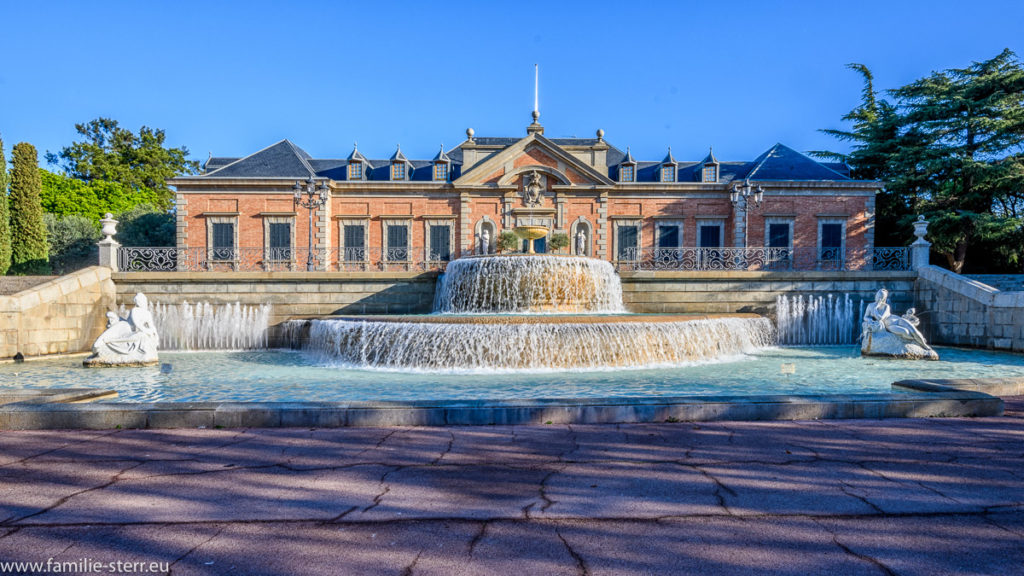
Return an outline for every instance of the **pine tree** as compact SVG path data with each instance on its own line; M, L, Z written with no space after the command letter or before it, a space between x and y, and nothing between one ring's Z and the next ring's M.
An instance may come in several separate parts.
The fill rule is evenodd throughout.
M2 138L0 138L0 276L6 274L11 264L11 237L10 220L7 188L7 165L4 151Z
M11 271L20 274L49 274L48 260L48 249L40 199L41 182L36 148L28 143L22 142L14 145L12 157L12 168L10 182L10 208L12 259Z

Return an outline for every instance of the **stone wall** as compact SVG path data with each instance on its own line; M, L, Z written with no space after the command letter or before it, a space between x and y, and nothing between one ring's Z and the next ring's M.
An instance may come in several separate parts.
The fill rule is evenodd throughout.
M1024 274L969 274L971 275L963 275L971 280L975 280L1004 292L1015 291L1024 291Z
M49 354L89 351L94 341L104 329L106 322L105 313L114 306L115 288L109 268L94 266L56 279L12 295L0 297L0 359L12 357L19 352L27 357Z
M272 325L296 316L343 314L386 314L427 313L431 311L437 277L435 273L339 273L333 272L299 273L278 272L198 273L169 272L165 273L115 273L118 303L129 305L134 294L141 290L154 302L176 304L183 301L212 303L273 304ZM658 272L621 272L624 302L630 311L641 313L698 313L753 312L773 316L776 296L783 293L811 295L848 294L857 299L872 299L876 290L884 286L892 292L894 309L901 311L912 305L914 272Z
M275 325L291 317L339 314L402 314L431 312L437 273L367 272L350 273L330 272L232 272L216 273L155 272L150 273L114 273L118 303L130 306L133 295L141 291L154 303L177 304L185 301L218 304L239 303L248 305L273 304L271 325Z
M712 313L751 312L774 317L776 297L781 294L817 296L831 294L848 294L855 300L871 300L879 288L885 287L890 291L892 308L901 313L913 304L915 272L878 272L856 271L834 272L756 272L734 271L696 272L639 271L621 273L624 303L629 311L641 313Z
M921 331L931 343L1020 351L1024 351L1024 291L1001 291L989 285L935 266L926 266L921 269L915 288L918 314L922 321Z

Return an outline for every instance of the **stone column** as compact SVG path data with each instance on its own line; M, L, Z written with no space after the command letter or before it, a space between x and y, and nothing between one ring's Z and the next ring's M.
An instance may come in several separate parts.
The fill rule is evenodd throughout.
M104 218L100 220L104 237L98 244L99 250L99 266L110 268L113 271L118 271L118 263L117 254L120 244L112 238L116 233L116 226L119 222L114 220L111 213L106 213Z
M931 243L925 240L927 229L929 222L925 220L923 215L919 215L918 219L914 223L914 234L917 238L910 247L911 253L911 268L914 270L920 270L929 265L929 256Z

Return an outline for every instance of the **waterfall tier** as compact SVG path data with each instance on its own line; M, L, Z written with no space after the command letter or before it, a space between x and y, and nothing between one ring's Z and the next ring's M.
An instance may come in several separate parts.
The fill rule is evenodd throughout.
M158 331L160 348L166 350L238 350L267 348L268 328L272 305L266 304L258 306L235 304L214 305L204 302L193 304L184 302L178 305L154 304L152 310L155 325Z
M590 258L561 256L528 255L500 256L465 257L451 262L439 282L434 305L434 312L448 313L623 313L621 280L609 262Z
M774 328L768 319L752 316L664 318L660 322L644 317L566 317L555 322L533 317L529 322L501 321L496 315L485 322L457 322L430 320L417 322L343 319L290 321L284 332L293 339L292 344L322 355L324 361L348 366L436 371L489 369L512 370L635 368L687 364L749 353L774 343Z
M863 308L863 299L857 305L849 295L828 294L819 296L803 295L778 295L776 301L776 310L779 344L788 345L838 345L854 343L859 335L859 324Z

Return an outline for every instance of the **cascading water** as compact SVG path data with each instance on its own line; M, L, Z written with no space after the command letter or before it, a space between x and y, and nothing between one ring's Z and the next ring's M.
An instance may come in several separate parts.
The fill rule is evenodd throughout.
M434 312L431 316L295 320L286 323L281 333L293 346L318 354L322 362L347 366L431 371L522 370L632 368L690 364L746 354L775 343L774 327L767 319L747 314L727 317L639 316L625 314L620 279L609 262L579 257L519 255L464 258L450 263L436 290Z
M630 368L688 364L749 353L773 344L775 335L770 321L764 318L735 317L700 319L672 322L580 322L470 323L310 320L307 348L321 355L321 360L355 367L408 368L429 371L490 369L509 370ZM305 321L290 321L297 325Z
M271 311L271 304L243 306L239 303L220 305L214 305L204 302L193 304L183 302L177 306L157 303L152 306L154 321L158 331L160 348L167 350L230 350L259 349L268 347L268 330Z
M803 295L778 295L776 301L778 343L784 345L834 345L853 344L859 334L858 326L859 314L863 307L863 300L856 306L849 294L839 295L828 294L819 296Z
M534 255L463 258L449 264L445 273L440 279L434 302L434 313L623 313L621 281L610 262L587 258Z

